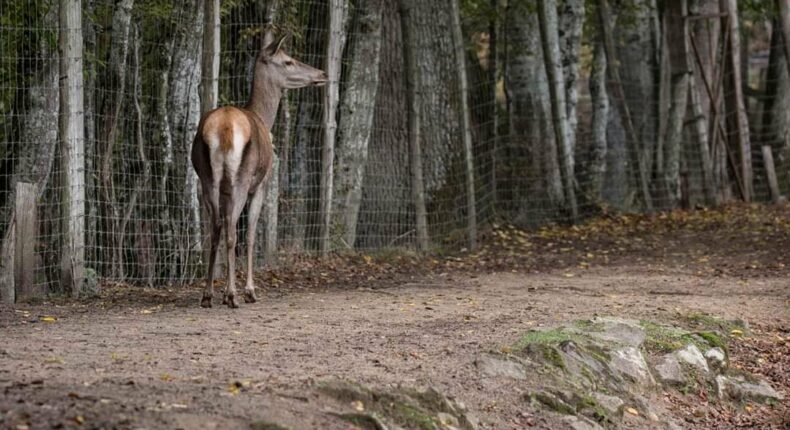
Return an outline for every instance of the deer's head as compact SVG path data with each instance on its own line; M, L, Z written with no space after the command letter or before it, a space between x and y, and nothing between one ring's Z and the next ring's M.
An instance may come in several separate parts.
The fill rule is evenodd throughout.
M325 72L297 60L285 53L282 47L287 36L282 36L276 39L268 31L264 39L264 46L258 56L255 67L255 80L266 80L271 84L282 89L293 89L311 86L321 86L327 83L328 77Z

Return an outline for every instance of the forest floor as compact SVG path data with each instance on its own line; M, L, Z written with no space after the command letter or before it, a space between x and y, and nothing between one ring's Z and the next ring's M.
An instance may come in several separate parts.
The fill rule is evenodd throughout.
M356 429L333 410L345 408L364 410L365 404L327 397L315 387L338 378L381 390L431 387L465 406L484 429L558 428L556 419L525 402L517 381L486 377L475 366L476 359L488 351L506 351L528 330L605 315L674 324L707 315L747 322L748 333L730 339L730 364L767 380L786 399L773 405L720 403L702 393L671 391L662 394L669 409L683 425L698 428L787 428L790 410L790 205L777 207L749 206L654 215L605 215L577 227L548 227L532 233L497 225L484 238L485 245L478 253L431 259L404 254L341 256L321 261L306 260L259 274L259 302L232 311L216 302L212 309L199 308L200 285L159 290L107 284L98 297L82 300L58 300L0 308L0 428L167 428ZM631 424L649 429L649 422Z

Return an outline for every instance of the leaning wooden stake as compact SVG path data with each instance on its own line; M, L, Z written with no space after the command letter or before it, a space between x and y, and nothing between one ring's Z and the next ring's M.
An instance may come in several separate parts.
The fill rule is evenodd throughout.
M477 246L477 225L476 202L474 182L474 168L471 129L471 117L468 99L469 94L466 64L466 56L460 19L460 10L458 0L451 0L453 27L453 36L455 47L456 66L458 71L458 79L461 107L461 122L463 133L466 185L466 191L468 243L470 250L475 250Z
M61 229L62 239L60 273L61 287L75 297L80 296L85 277L84 255L85 247L85 204L84 137L83 66L82 9L80 0L60 0L59 22L60 78L60 105L59 118L61 189Z
M421 148L421 133L419 101L418 95L419 81L419 73L416 62L415 42L411 33L409 20L413 19L407 3L410 0L401 0L400 6L403 54L406 73L406 81L408 112L408 122L410 155L412 196L415 207L417 243L419 250L426 251L428 247L427 212L425 202Z

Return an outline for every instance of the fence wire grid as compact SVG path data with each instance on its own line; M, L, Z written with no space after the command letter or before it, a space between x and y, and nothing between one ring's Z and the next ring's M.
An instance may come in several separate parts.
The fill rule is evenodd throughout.
M218 105L244 105L249 95L255 60L267 28L288 36L284 49L299 60L324 70L332 60L339 64L337 109L328 106L324 87L289 90L283 95L273 132L277 158L256 243L257 266L293 261L295 256L348 251L371 252L392 248L461 250L473 248L478 234L498 222L534 229L549 223L575 223L606 210L651 211L721 205L734 200L778 202L790 189L790 80L780 18L770 2L727 11L716 1L659 2L647 0L535 2L524 0L222 0L84 0L4 0L0 5L0 229L2 236L2 298L10 302L26 295L93 292L103 280L156 286L193 282L205 274L206 218L189 156L201 114L207 109L202 87L216 81ZM219 75L204 66L214 40L204 34L212 24L206 14L218 4ZM74 105L63 85L64 66L81 63L81 104ZM64 114L83 118L79 145L64 137ZM84 256L84 268L64 285L64 267L83 264L70 254L75 243ZM326 142L327 111L337 122L336 139ZM64 18L70 10L82 21L79 27L63 27L76 21ZM327 56L332 43L341 43L338 59ZM64 51L64 41L81 39L81 46ZM237 253L247 246L241 230ZM31 193L34 205L20 211ZM239 229L249 228L243 215ZM30 266L34 275L19 272Z

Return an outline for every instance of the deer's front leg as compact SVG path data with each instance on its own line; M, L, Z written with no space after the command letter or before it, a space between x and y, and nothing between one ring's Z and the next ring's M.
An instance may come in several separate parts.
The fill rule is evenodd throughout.
M257 225L265 195L265 188L264 183L260 183L250 203L249 221L247 233L247 277L244 295L245 302L249 303L253 303L257 301L255 290L253 275L254 248L255 242Z

